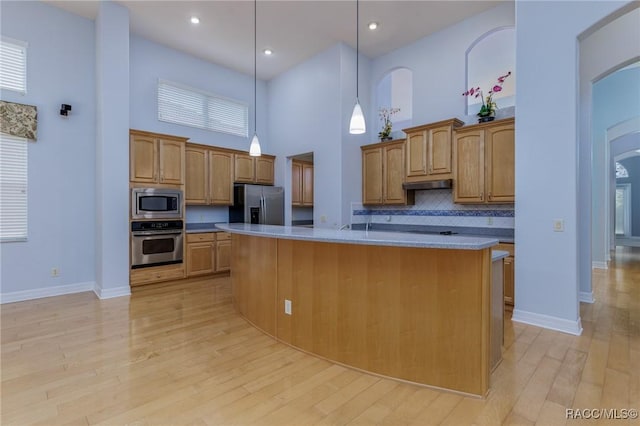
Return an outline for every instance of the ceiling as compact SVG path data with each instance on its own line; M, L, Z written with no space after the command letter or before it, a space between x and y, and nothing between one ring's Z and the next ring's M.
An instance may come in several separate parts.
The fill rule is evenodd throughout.
M116 1L129 9L131 33L249 75L253 75L253 2L244 0L172 1L137 0L133 1ZM258 0L257 5L257 44L258 50L257 67L258 78L268 80L339 42L343 42L355 48L356 40L356 2L344 0L294 0L284 1ZM494 1L360 0L360 52L372 59L410 43L497 5L506 0ZM70 1L46 0L46 2L90 19L95 19L99 1ZM366 27L370 21L380 22L379 28L373 32ZM197 16L201 22L196 25L190 23L190 16ZM275 52L270 57L261 53L267 47Z

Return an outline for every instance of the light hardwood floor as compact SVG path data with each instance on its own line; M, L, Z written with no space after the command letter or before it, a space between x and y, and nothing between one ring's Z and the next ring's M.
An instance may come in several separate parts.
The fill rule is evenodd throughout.
M470 424L487 425L510 424L533 425L626 424L639 425L640 421L565 420L565 408L640 408L640 248L618 248L610 270L594 272L595 305L581 304L583 335L574 336L506 321L504 359L491 376L492 391L485 401L363 374L316 358L279 343L248 325L232 308L229 278L136 288L133 296L100 301L90 292L1 305L1 425L62 425L69 424L232 425L382 424L393 425Z

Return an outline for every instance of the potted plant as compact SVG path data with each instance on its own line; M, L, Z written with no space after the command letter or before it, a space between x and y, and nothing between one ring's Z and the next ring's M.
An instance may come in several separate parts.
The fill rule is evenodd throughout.
M474 98L480 98L482 102L482 105L477 115L479 117L478 122L480 123L494 120L495 116L495 110L498 108L496 103L493 99L494 94L502 91L502 86L506 78L510 76L511 72L509 71L508 73L497 78L497 82L488 93L488 96L484 97L482 90L478 87L469 89L461 95L466 96L474 96Z
M382 130L378 134L381 141L390 140L392 139L391 135L392 125L391 116L400 111L400 108L379 108L379 114L380 118L383 124Z

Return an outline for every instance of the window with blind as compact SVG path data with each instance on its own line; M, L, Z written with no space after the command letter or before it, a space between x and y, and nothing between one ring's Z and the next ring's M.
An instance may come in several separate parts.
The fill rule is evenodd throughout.
M0 41L0 88L16 91L23 94L26 94L26 79L27 43L3 37Z
M27 237L27 139L16 137L0 133L0 241L25 241Z
M245 137L248 137L248 104L211 94L161 79L158 84L158 119L162 121Z

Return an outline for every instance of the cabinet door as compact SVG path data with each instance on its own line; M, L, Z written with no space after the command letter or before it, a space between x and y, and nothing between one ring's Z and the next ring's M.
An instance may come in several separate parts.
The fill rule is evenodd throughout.
M300 206L302 203L302 164L297 162L292 162L292 206Z
M454 197L454 202L461 203L480 203L484 202L484 130L476 130L462 133L457 133L455 139L455 164L456 170L455 174Z
M452 153L451 126L443 126L429 130L428 147L428 171L429 175L438 175L441 179L444 175L451 174L452 170Z
M504 274L504 298L505 304L513 306L515 301L514 284L514 274L515 268L514 261L514 257L510 256L504 259L504 264L503 268Z
M383 200L383 181L382 158L382 148L370 148L362 151L362 165L363 181L362 198L363 204L382 204Z
M132 135L130 138L130 182L153 183L157 182L159 177L158 168L158 153L156 139L152 137L139 135Z
M387 146L384 148L383 171L383 200L384 204L406 204L406 191L401 187L405 177L404 169L405 151L404 143Z
M199 243L193 243L187 244L187 277L210 274L215 272L214 251L215 242L201 242Z
M312 164L302 164L302 204L305 206L313 206L314 192L314 169Z
M185 162L186 166L185 177L185 203L188 205L200 205L208 203L208 190L207 186L208 178L207 174L208 166L208 151L204 149L191 147L185 148Z
M159 139L159 146L160 176L159 183L180 185L184 183L185 143L178 141Z
M215 271L218 272L226 271L230 270L231 250L231 240L227 240L223 241L218 241L216 244L216 266Z
M254 183L254 158L246 154L235 154L234 181L241 183Z
M407 177L422 176L427 175L427 131L424 130L408 134L406 140L407 153L406 160L406 169Z
M211 150L209 153L209 203L215 205L233 205L233 154L228 152Z
M514 126L511 124L486 129L486 179L487 201L494 203L512 203L515 199L515 145Z
M263 156L255 158L255 182L261 184L273 185L274 181L274 159Z

